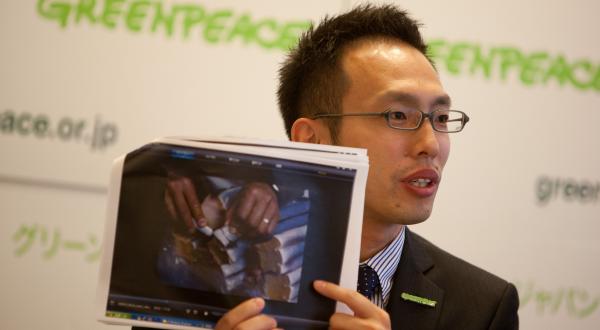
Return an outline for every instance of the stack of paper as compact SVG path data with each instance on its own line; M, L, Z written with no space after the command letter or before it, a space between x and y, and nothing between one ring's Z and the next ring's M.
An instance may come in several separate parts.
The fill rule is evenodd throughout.
M199 138L178 137L158 139L117 159L112 170L97 304L100 321L109 323L185 329L211 328L224 312L250 297L261 296L267 301L265 312L278 318L280 325L306 326L325 325L332 312L345 309L317 294L311 287L313 280L323 279L354 289L356 284L363 205L368 163L366 151L361 149L288 142L225 138Z

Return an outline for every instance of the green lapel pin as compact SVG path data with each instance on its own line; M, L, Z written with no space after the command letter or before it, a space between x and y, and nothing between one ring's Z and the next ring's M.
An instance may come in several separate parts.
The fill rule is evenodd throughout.
M409 294L405 292L401 293L401 298L407 301L409 301L423 305L429 306L430 307L434 307L437 303L436 301L421 297Z

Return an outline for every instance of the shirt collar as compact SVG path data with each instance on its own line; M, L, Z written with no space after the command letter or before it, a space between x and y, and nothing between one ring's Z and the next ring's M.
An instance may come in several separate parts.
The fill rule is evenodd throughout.
M405 237L405 226L403 226L400 232L393 241L375 255L359 264L366 264L376 271L381 285L381 292L384 305L387 303L393 282L393 277L399 263L403 248Z

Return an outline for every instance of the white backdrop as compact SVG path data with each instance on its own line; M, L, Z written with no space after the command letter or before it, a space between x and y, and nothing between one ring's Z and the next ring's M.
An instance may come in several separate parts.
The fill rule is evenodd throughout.
M34 1L3 0L0 4L0 192L2 219L0 223L0 329L110 329L94 321L92 310L110 160L158 136L208 134L285 139L275 100L276 72L283 55L281 48L309 21L350 8L355 2L338 0L304 2L256 1L250 4L233 1L157 1L127 0L108 6L109 1L62 0ZM424 34L433 45L441 77L457 108L468 113L472 119L465 131L453 137L451 155L432 218L414 229L449 251L518 284L521 298L521 323L523 329L596 329L600 324L600 259L599 226L600 164L598 127L600 123L600 44L598 40L600 3L595 1L461 1L443 2L409 0L397 2L425 23ZM170 34L168 23L156 19L175 12Z

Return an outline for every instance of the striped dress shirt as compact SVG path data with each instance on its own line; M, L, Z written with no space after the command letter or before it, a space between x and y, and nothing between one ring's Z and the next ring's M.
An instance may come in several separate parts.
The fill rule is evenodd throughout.
M405 235L405 226L403 226L401 231L393 241L389 243L386 247L370 258L360 263L361 265L365 264L371 267L377 274L379 278L380 287L376 289L370 300L379 307L384 308L388 302L393 282L393 276L399 263L404 243Z

